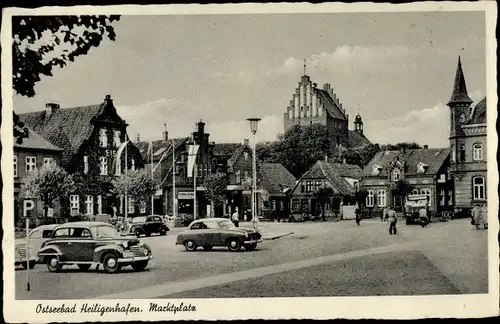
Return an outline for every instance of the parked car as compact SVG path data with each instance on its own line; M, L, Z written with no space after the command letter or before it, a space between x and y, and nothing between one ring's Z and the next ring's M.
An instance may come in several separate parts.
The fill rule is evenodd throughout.
M116 230L111 224L102 222L72 222L60 225L54 228L50 239L42 243L42 247L38 252L38 256L41 261L46 264L49 272L59 272L64 265L77 265L82 270L88 270L93 264L102 265L107 273L114 273L119 271L122 267L130 265L136 271L144 270L149 262L153 257L149 246L140 242L137 238L130 236L120 236Z
M164 222L162 217L158 215L154 215L150 216L139 216L132 218L129 224L128 223L128 228L127 233L134 234L138 237L144 235L149 237L153 233L157 233L160 235L166 235L169 230L167 226Z
M25 270L29 265L30 269L34 268L36 264L39 260L37 254L37 252L40 248L43 242L51 237L53 229L58 225L56 224L49 225L43 225L31 230L28 234L29 242L29 247L28 254L29 260L26 259L26 238L21 238L15 239L15 265L21 265Z
M240 251L243 246L247 252L256 249L258 243L262 242L262 237L260 233L253 229L237 227L229 220L224 218L208 218L193 221L186 231L182 232L177 236L176 245L183 245L187 251L194 251L201 245L206 252L217 246L225 246L231 251Z

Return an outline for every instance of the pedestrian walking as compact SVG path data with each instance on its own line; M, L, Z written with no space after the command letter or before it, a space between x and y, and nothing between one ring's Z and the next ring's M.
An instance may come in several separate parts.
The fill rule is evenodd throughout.
M482 212L481 208L479 204L476 204L472 210L472 218L473 222L472 222L476 227L476 229L480 229L480 226L483 221L482 218Z
M485 204L484 203L481 207L481 215L484 228L484 229L488 229L488 218L487 205Z
M425 207L421 207L419 211L419 220L422 227L426 226L429 222L429 219L427 215L427 209Z
M235 226L235 227L239 227L239 215L238 208L236 208L234 214L233 212L232 217L231 219Z
M355 214L355 220L357 225L360 226L361 218L362 213L361 212L359 209L356 209Z
M396 225L397 221L396 216L396 212L392 206L391 206L387 212L388 220L390 222L389 231L390 235L395 235L397 234L397 230Z

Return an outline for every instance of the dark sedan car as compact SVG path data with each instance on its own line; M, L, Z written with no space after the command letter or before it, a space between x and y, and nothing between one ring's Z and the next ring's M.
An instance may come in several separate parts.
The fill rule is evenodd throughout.
M206 252L216 246L225 246L231 251L240 251L243 246L247 252L256 249L258 243L262 242L262 236L258 231L248 228L235 227L233 223L227 219L223 218L208 218L194 221L189 225L188 229L177 236L176 245L183 245L189 251L194 251L201 245Z
M128 226L128 233L133 234L140 238L141 235L150 236L154 233L158 233L160 235L166 235L169 230L167 226L164 222L161 216L155 215L149 216L140 216L134 217L131 221Z

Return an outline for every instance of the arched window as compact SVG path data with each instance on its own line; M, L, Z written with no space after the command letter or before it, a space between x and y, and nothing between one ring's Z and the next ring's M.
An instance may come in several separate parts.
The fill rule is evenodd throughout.
M481 144L474 144L473 147L473 160L475 161L479 161L483 160L483 145Z
M466 149L464 144L463 143L460 147L460 162L465 162L466 158Z
M485 178L481 176L478 176L473 178L473 199L476 200L484 200L486 197L485 182Z
M452 145L451 148L451 162L455 162L456 160L456 152L455 148L456 149L454 145Z
M411 195L418 195L419 192L418 189L413 189L411 193Z
M399 181L400 179L400 171L398 169L394 169L392 173L392 180L395 181Z

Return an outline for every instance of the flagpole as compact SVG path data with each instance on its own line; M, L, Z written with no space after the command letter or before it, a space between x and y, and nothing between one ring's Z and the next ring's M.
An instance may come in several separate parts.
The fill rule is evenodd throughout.
M153 143L151 140L150 142L151 168L151 179L153 184L154 182L154 176L153 167L154 163L153 156ZM151 215L154 215L154 198L155 192L153 192L151 196Z
M126 188L124 200L125 200L125 223L128 227L128 190L127 181L126 183ZM127 140L125 146L125 176L128 172L128 149L127 151L128 144L128 137L127 135L126 140Z
M173 182L172 201L173 217L175 220L176 216L176 188L175 169L175 142L173 138L172 139L172 166Z

